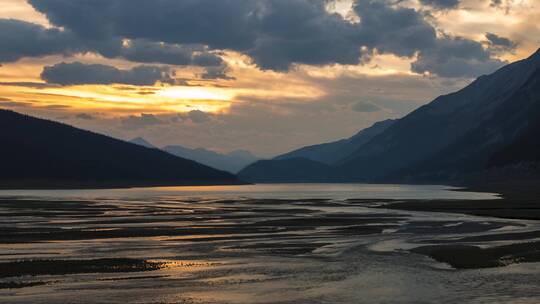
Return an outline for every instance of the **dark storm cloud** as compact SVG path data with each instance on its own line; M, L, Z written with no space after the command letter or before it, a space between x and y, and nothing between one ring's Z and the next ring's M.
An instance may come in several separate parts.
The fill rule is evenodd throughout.
M490 5L490 6L495 7L500 7L502 4L502 0L491 0Z
M166 123L155 116L156 115L143 113L139 115L141 116L132 115L125 118L121 120L121 124L122 128L127 129L138 129L162 124Z
M161 63L175 65L217 66L222 65L223 61L219 56L209 53L202 45L179 45L154 42L144 39L137 39L128 42L116 51L109 54L105 54L106 57L121 57L130 61L146 63Z
M514 49L517 47L517 43L513 42L513 41L507 38L499 36L493 33L486 33L485 35L486 39L487 39L490 46L496 48L507 49L509 50Z
M414 55L417 51L431 48L437 44L436 30L425 20L422 15L413 9L408 8L392 7L385 1L358 1L354 8L355 11L361 19L360 35L362 43L371 48L376 48L381 52L410 57Z
M134 39L141 38L172 43L204 44L217 49L233 49L238 50L250 48L256 38L255 27L258 17L253 14L261 10L261 1L243 0L185 0L181 1L173 0L83 0L79 1L65 0L29 0L28 2L37 10L46 14L52 24L68 27L82 36L92 39L100 39L116 36Z
M430 72L443 77L475 77L481 75L490 73L503 66L506 62L491 58L490 54L482 47L481 43L467 39L444 36L438 40L437 45L433 48L419 52L417 60L411 64L412 71L419 73Z
M45 67L40 77L49 83L53 83L63 85L103 84L118 84L141 85L153 85L157 82L173 82L169 69L161 67L151 66L138 66L128 70L121 70L111 66L96 64L85 64L78 62L72 63L60 63L53 66L49 66Z
M368 61L374 50L403 57L411 57L420 52L421 57L413 66L414 71L426 71L443 76L456 77L477 75L503 63L490 57L489 51L469 46L481 44L462 38L437 37L436 30L426 19L423 13L410 8L396 6L395 2L382 0L357 0L352 8L360 18L360 23L351 23L337 14L328 12L326 8L327 0L217 0L157 0L153 1L139 0L28 0L36 9L45 14L52 24L66 28L89 41L94 41L101 53L141 62L149 62L159 57L161 62L215 66L221 66L221 61L208 51L185 53L185 45L205 45L210 50L235 50L247 55L261 68L282 71L287 70L294 64L324 65L329 64L356 64ZM108 41L123 38L132 39L132 50L95 41ZM457 0L423 0L422 2L438 7L451 7L457 5ZM436 55L442 49L445 56ZM210 69L208 75L218 75ZM456 62L457 68L448 64ZM449 46L452 50L443 50Z
M362 53L360 49L358 30L360 25L348 23L339 14L330 14L326 10L324 1L311 1L307 0L285 1L274 0L276 1L261 1L261 16L258 23L256 39L253 43L254 47L245 53L251 56L257 65L264 69L287 70L294 63L318 65L337 63L342 64L358 64L362 59Z
M25 57L38 57L55 54L70 55L76 53L86 52L88 50L82 41L69 31L64 31L57 29L47 29L39 25L21 21L9 19L0 19L0 62L13 62Z
M460 2L459 0L420 0L420 3L424 5L428 5L437 9L453 9L458 7Z
M271 0L267 1L237 0L187 0L183 1L167 0L148 1L142 0L93 1L43 0L31 0L30 3L38 10L46 14L52 24L69 28L82 36L92 39L102 39L109 36L136 39L146 39L176 44L206 44L212 49L228 49L243 52L251 56L258 65L264 69L285 70L293 63L319 64L338 63L358 63L361 55L358 44L354 37L355 26L347 22L337 14L330 14L325 10L325 0L297 0L291 1Z
M218 66L223 65L223 60L218 56L209 52L206 48L200 45L191 45L185 46L148 41L143 39L134 40L125 45L122 39L115 37L108 37L98 40L83 38L71 31L52 28L48 29L40 25L22 21L9 19L0 19L0 63L13 62L25 57L38 57L50 55L62 55L69 56L89 52L96 52L108 58L124 58L131 61L146 63L152 62L179 65L212 66Z

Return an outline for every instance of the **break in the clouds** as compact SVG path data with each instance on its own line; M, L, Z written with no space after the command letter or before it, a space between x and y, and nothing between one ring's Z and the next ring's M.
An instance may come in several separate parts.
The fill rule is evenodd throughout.
M374 50L403 57L412 57L418 53L422 54L420 60L413 64L413 71L425 71L447 77L469 77L482 74L504 64L482 48L480 43L466 38L438 36L437 31L421 12L414 9L400 6L393 1L377 0L358 0L353 5L353 12L359 16L360 22L351 22L340 15L327 10L327 0L294 0L290 1L272 0L187 0L183 1L167 0L146 1L142 0L86 0L82 1L60 0L29 0L35 9L45 14L51 23L76 34L77 39L83 39L107 57L122 57L132 61L147 62L153 58L160 58L161 62L172 63L179 59L183 64L222 65L211 51L233 50L249 56L260 68L281 71L289 70L294 64L318 65L337 64L358 64L368 61ZM424 0L431 5L441 7L451 7L458 4L450 0ZM132 41L131 50L124 44L118 50L118 44L110 46L111 40L128 39ZM209 50L188 52L182 55L187 45L203 46ZM450 46L452 50L445 52L445 56L439 56L437 52Z
M128 70L123 70L110 66L98 64L85 64L78 62L72 63L60 63L53 66L49 66L45 67L40 77L49 83L64 85L101 84L105 85L110 84L123 84L145 86L155 85L157 82L170 83L174 81L171 76L171 72L168 68L153 66L138 66Z

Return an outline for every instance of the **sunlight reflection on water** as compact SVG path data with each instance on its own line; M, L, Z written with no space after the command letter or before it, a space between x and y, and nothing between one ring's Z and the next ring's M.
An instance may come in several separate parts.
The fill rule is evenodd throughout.
M108 198L166 196L191 197L237 198L241 197L258 198L285 198L289 199L304 198L351 199L454 199L494 199L498 198L497 194L491 193L460 191L454 191L460 188L447 186L433 185L375 184L257 184L251 185L207 186L152 187L148 188L114 189L70 190L0 190L0 196L28 196L51 197L80 197L89 198L104 197Z
M372 207L386 199L494 199L496 194L454 191L450 187L421 185L309 184L144 188L105 190L68 190L0 191L0 263L34 260L51 260L51 266L68 259L90 264L90 272L66 273L53 269L54 274L29 276L13 276L0 267L0 303L139 303L262 303L464 303L505 302L536 303L540 292L532 282L540 281L540 262L494 269L456 270L408 250L434 241L451 240L457 237L540 230L537 222L479 217L466 215L392 210ZM159 269L148 271L107 272L97 273L91 269L103 269L99 259L135 259L140 268L147 262L162 263ZM12 282L37 285L14 289L1 287Z

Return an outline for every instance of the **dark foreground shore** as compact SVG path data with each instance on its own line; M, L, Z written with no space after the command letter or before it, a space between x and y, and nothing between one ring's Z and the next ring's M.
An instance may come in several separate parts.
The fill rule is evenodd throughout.
M540 220L540 181L522 181L518 182L512 182L481 184L475 184L468 187L456 190L457 191L469 191L499 193L500 199L484 200L412 200L396 201L384 206L384 208L413 211L455 213L512 219L535 220Z
M434 241L436 244L414 248L411 252L426 255L440 262L446 263L454 268L461 269L499 267L517 263L540 262L540 242L535 240L540 237L540 231L534 230L528 232L492 234L483 236L471 237L457 237L451 240L439 241ZM486 200L416 200L394 201L385 204L379 208L399 210L444 213L453 213L496 218L531 221L540 220L540 182L535 181L527 182L511 182L477 185L457 191L475 191L500 193L500 199ZM511 243L503 245L490 245L489 242L497 242Z

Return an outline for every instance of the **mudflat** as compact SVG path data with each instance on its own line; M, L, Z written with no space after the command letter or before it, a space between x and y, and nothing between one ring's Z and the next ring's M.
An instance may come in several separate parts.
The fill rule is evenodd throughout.
M500 210L511 207L507 198L488 200L410 199L341 199L330 198L276 199L159 195L152 196L76 198L72 196L61 198L9 196L0 198L0 296L10 303L38 302L45 295L49 301L77 303L124 303L132 301L143 303L276 303L267 299L279 298L278 303L351 303L360 296L372 295L365 302L392 301L392 297L402 297L408 304L427 299L436 302L442 292L451 301L490 300L514 295L517 287L524 299L538 299L540 291L529 283L540 279L539 223L532 212L519 219ZM536 210L532 199L520 206ZM391 292L377 292L383 283ZM470 282L483 282L478 288L470 288ZM500 281L510 288L500 290ZM445 290L433 290L433 284L440 286Z

